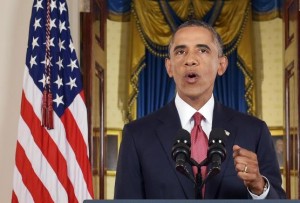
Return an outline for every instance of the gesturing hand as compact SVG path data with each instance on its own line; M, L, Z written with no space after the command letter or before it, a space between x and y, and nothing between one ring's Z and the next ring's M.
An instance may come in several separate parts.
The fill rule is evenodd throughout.
M233 156L235 168L236 172L237 170L237 175L243 180L245 185L252 193L256 195L260 195L263 193L263 189L265 184L265 181L261 174L260 174L257 156L255 153L240 147L241 146L235 145L233 147Z

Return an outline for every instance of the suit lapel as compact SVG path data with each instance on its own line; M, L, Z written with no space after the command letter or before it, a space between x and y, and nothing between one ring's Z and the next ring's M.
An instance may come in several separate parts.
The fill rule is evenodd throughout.
M175 106L175 102L174 101L170 103L161 111L161 112L158 116L162 123L157 129L157 136L160 141L163 148L167 156L169 161L170 171L173 173L175 173L178 179L180 185L186 197L186 198L191 199L195 197L194 194L194 185L191 180L179 172L175 169L175 162L172 158L171 153L174 142L178 131L181 127L179 116L177 110ZM192 170L190 166L189 170L192 174Z
M217 193L219 190L220 184L224 176L226 169L231 167L227 167L227 166L232 158L232 152L233 154L232 148L235 138L236 135L234 126L230 121L233 115L229 112L227 112L223 106L216 102L215 105L213 116L213 123L212 128L221 128L229 132L230 133L225 141L226 154L226 158L222 164L220 173L210 179L206 184L206 189L205 198L208 199L213 199L217 198ZM207 167L210 168L210 165Z

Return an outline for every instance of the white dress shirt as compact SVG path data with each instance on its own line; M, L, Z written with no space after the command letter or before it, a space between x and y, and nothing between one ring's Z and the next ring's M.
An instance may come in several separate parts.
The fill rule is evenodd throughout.
M193 116L196 112L198 112L204 117L201 122L201 126L207 137L209 140L209 135L211 131L212 127L212 122L214 103L214 98L212 95L211 97L207 103L200 109L198 111L196 110L180 98L178 94L177 94L175 98L175 104L178 111L181 123L182 128L188 131L190 133L194 125L194 121Z

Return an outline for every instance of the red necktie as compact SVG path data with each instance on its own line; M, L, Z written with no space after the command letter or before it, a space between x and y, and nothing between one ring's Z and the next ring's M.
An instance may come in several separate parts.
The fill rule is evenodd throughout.
M208 142L207 136L205 134L201 126L201 121L204 117L198 112L196 112L193 116L194 122L194 126L191 132L191 158L192 158L198 163L202 162L207 156ZM204 179L206 175L206 166L202 166L201 169L202 179ZM198 171L197 172L197 167L193 167L194 176L195 175L196 175Z

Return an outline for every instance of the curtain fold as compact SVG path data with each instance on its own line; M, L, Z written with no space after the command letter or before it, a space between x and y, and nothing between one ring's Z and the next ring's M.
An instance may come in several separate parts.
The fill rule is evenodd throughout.
M245 90L244 75L241 69L238 68L234 65L229 65L224 75L221 77L218 76L215 83L214 94L220 102L224 104L226 106L235 107L235 109L237 109L241 111L243 110L247 110L247 103L245 100ZM237 55L237 50L235 50L228 56L228 60L229 64L236 64L236 63L238 59Z
M169 78L167 74L166 69L161 67L164 67L164 58L158 57L152 54L146 50L146 59L145 63L147 64L142 70L139 75L139 88L137 100L138 102L137 117L142 117L158 109L172 99L175 95L175 84L173 79Z

